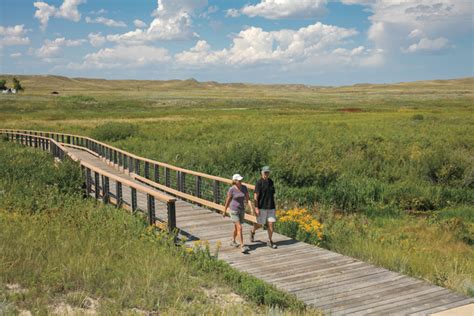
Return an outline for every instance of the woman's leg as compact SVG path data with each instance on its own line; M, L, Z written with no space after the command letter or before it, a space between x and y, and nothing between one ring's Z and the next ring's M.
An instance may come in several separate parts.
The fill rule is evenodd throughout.
M236 222L235 225L236 231L239 236L239 238L241 249L244 246L243 241L242 226L240 222Z
M237 222L235 223L234 224L233 239L231 239L235 242L236 242L236 238L238 233L238 229L237 225L240 223Z

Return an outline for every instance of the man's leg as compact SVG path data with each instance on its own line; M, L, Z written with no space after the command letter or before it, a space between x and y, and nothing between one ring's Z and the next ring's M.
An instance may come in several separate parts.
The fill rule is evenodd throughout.
M254 223L253 226L250 231L250 241L253 242L254 242L254 236L256 232L256 230L263 226L264 220L264 219L266 216L263 212L261 209L258 216L256 216L257 222L258 223Z
M262 227L263 226L257 223L254 223L252 228L251 231L254 235L256 231L256 230Z
M277 248L276 244L274 244L272 239L274 227L274 223L276 222L276 211L274 210L270 210L268 211L267 220L267 227L270 246L271 248L275 249Z
M268 235L269 241L273 243L272 239L273 231L273 222L269 222L271 221L267 222L268 231Z

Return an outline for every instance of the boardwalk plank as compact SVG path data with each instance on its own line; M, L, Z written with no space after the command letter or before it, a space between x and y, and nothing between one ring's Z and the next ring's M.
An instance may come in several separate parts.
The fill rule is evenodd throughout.
M449 309L465 306L470 304L474 304L474 298L468 298L470 299L464 298L466 299L454 302L449 303L442 306L430 308L425 310L410 314L414 316L429 315ZM474 305L471 305L470 310L471 315L474 315Z
M411 297L414 295L420 295L430 293L439 289L431 287L422 282L423 281L407 278L403 278L390 283L386 283L381 286L376 286L369 290L360 291L357 295L334 304L323 305L321 308L330 308L332 313L336 313L342 311L345 313L354 313L360 310L367 312L374 308L391 303L404 300Z
M417 297L414 297L403 302L392 308L387 308L383 309L383 313L402 314L406 315L431 308L446 305L447 303L454 302L464 300L465 298L453 293L446 289L442 290L434 293L421 298ZM368 315L373 315L377 313L371 313Z

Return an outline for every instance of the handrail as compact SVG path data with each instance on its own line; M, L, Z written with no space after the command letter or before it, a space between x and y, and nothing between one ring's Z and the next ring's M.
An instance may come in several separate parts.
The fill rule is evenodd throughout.
M76 138L80 138L94 142L99 145L109 148L115 151L126 155L135 159L139 159L143 161L162 166L176 171L180 171L192 175L203 177L210 179L215 180L229 184L232 184L232 180L225 178L208 174L179 167L147 158L139 156L121 149L115 147L96 140L86 136L65 133L49 132L40 131L32 130L10 129L0 129L0 132L4 131L8 131L21 132L32 135L31 133L45 134L63 136L67 136ZM251 184L247 183L243 183L249 189L254 190L255 186Z
M133 174L132 177L144 183L162 190L166 190L172 194L181 198L197 203L202 205L219 211L224 213L224 206L219 204L202 199L179 191L171 188L168 188L160 184L147 179L138 175ZM255 216L250 214L244 213L244 219L250 222L257 223L257 220Z
M155 214L155 199L167 204L168 212L168 229L173 234L176 227L175 205L176 199L159 192L153 190L147 186L136 183L115 175L99 168L85 161L81 160L67 150L64 145L50 137L35 135L2 129L0 129L0 134L6 135L9 140L18 142L25 145L49 151L53 154L53 156L62 160L68 157L72 160L79 162L81 169L85 172L86 180L86 189L89 196L92 192L92 186L94 187L95 199L101 198L104 203L112 203L119 207L125 207L125 202L123 199L122 187L125 185L131 189L131 195L132 199L130 207L132 211L138 210L137 195L137 191L147 195L147 201L148 217L150 225L154 225L156 221ZM116 185L116 191L115 195L110 192L109 187L110 180L114 181ZM94 182L92 179L92 171L94 174ZM101 181L102 177L102 187L100 187Z
M0 129L0 132L12 132L51 137L64 145L83 149L103 159L107 163L123 171L127 171L130 176L141 177L141 181L158 188L166 192L171 194L216 210L222 213L225 193L221 192L233 181L226 178L211 175L175 166L165 163L142 157L85 136L63 133L49 132L29 130L5 129ZM254 223L255 219L253 215L246 214L246 219ZM255 189L254 185L244 183L251 192ZM194 177L194 181L189 181L186 176Z

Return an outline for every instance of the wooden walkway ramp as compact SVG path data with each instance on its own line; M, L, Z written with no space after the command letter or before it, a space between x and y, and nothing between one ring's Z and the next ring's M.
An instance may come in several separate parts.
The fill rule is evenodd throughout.
M474 300L424 281L406 276L345 256L277 234L273 237L279 249L266 248L266 232L259 230L253 243L248 242L250 224L244 224L244 237L251 250L247 256L229 245L233 225L229 219L216 212L219 208L219 188L214 184L222 179L213 176L214 185L211 191L215 202L207 203L198 199L205 199L205 185L199 181L193 181L194 193L187 190L183 175L190 172L183 169L176 174L175 190L171 182L169 165L165 166L164 174L159 172L160 165L154 167L156 173L154 177L146 170L126 168L106 154L103 156L86 147L58 142L58 146L69 156L88 166L85 170L99 170L108 177L92 177L89 194L100 199L107 194L111 200L118 197L111 192L117 192L117 183L120 183L120 199L123 205L136 209L150 210L150 194L156 192L157 200L152 209L157 220L169 221L170 201L174 201L174 207L177 227L181 237L185 237L189 246L198 240L210 242L211 250L221 244L218 257L237 269L250 274L295 295L306 304L314 306L332 315L427 315L471 304ZM135 203L132 191L143 185L152 192L136 190ZM34 141L26 142L20 137L17 141L32 145ZM196 200L204 203L207 208L197 205ZM473 308L468 308L467 313L473 315ZM42 138L38 138L40 148ZM55 143L51 139L50 146ZM198 174L196 179L204 175Z

